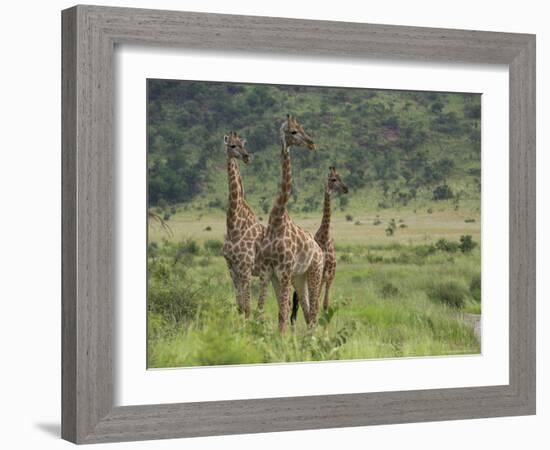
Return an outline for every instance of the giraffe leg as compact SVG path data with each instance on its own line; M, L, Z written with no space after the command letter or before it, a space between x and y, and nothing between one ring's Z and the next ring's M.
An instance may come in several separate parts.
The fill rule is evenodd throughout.
M309 293L309 325L314 326L316 322L319 308L319 303L322 284L323 264L323 257L318 257L313 259L307 274L307 278Z
M260 273L260 285L259 289L260 289L259 295L258 306L258 314L263 314L263 312L269 286L269 282L271 277L271 272L267 269L262 269Z
M251 282L251 273L247 272L240 277L240 299L242 311L244 313L246 319L250 316Z
M290 295L292 286L290 274L283 273L278 279L278 289L275 290L279 292L278 293L277 297L279 305L279 331L281 335L285 334L287 322L289 317L290 307Z
M228 264L230 275L233 282L234 287L235 291L237 308L239 313L243 313L242 295L242 291L241 282L240 278L237 275L230 264Z
M325 282L325 290L324 295L323 308L325 311L328 310L330 302L329 295L330 288L334 278L333 274L332 276L327 276Z
M310 308L309 299L309 294L307 282L307 275L296 275L294 279L294 284L300 305L302 309L306 323L309 323L309 312Z

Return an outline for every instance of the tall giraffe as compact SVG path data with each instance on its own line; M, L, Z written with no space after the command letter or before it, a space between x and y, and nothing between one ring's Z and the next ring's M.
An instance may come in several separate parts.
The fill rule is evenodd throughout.
M334 167L330 167L324 194L324 204L322 221L320 226L315 235L315 240L319 245L323 251L324 257L324 264L323 279L322 283L325 287L323 306L324 310L327 310L330 302L329 291L335 276L336 264L336 259L333 240L330 235L331 213L331 194L335 192L347 194L349 190ZM291 323L295 322L298 310L298 294L295 290L293 297L293 303L291 319Z
M287 114L287 118L280 127L282 179L280 190L270 214L267 230L261 245L260 262L261 266L260 279L260 296L258 306L259 310L263 310L269 280L272 281L279 307L279 333L284 334L290 310L290 297L292 284L298 292L306 322L310 325L314 324L317 314L320 289L323 267L323 255L321 249L314 239L312 235L295 224L288 214L287 205L291 194L292 182L290 151L290 146L302 146L314 150L315 146L313 141L294 117Z
M247 317L250 315L250 298L251 276L259 276L259 267L255 264L260 245L265 233L265 226L259 223L256 216L246 201L239 166L237 159L242 159L245 164L249 163L251 158L245 147L247 141L238 136L234 131L224 137L224 143L226 147L229 195L229 200L226 218L226 226L227 232L223 248L223 254L226 260L235 289L238 310Z

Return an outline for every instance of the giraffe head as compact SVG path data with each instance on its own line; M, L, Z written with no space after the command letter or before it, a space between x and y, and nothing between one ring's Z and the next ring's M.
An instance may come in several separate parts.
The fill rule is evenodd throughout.
M287 146L305 146L311 150L315 150L315 145L312 139L305 131L302 126L297 120L296 118L288 114L287 115L287 119L283 123L281 127L281 138L283 139Z
M342 181L341 177L337 172L334 166L329 167L328 183L327 186L330 191L348 194L348 188L344 182Z
M224 136L224 142L226 149L228 157L232 158L241 159L247 164L251 161L251 156L246 149L246 139L242 138L236 133L232 130L229 134Z

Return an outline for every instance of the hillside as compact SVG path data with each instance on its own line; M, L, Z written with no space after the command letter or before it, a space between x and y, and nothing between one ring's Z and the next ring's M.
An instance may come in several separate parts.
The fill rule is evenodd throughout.
M241 164L247 198L259 214L267 214L276 192L280 174L278 128L287 113L295 114L317 143L317 152L293 150L294 191L289 210L304 213L320 211L323 185L328 165L335 165L350 188L350 195L340 198L340 209L415 207L441 199L479 211L480 187L480 95L470 94L395 91L348 88L328 88L155 80L148 80L148 190L150 206L164 207L178 203L186 208L224 211L227 196L225 155L222 136L233 129L247 138L247 146L254 159L248 166Z

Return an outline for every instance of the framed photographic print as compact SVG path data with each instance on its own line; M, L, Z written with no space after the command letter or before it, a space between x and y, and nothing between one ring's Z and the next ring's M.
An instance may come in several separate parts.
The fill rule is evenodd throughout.
M63 396L62 437L82 443L262 432L530 414L535 412L535 41L532 35L85 6L63 10Z

